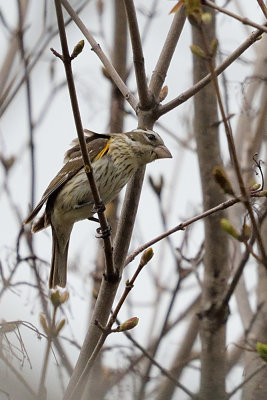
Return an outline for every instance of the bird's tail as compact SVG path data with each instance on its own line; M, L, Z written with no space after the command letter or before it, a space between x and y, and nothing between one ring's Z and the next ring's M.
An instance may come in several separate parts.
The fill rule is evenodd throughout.
M60 243L59 239L54 228L52 226L52 237L53 241L52 250L52 254L51 267L49 281L49 289L53 288L56 286L65 287L67 278L67 262L69 242L70 235L64 243Z

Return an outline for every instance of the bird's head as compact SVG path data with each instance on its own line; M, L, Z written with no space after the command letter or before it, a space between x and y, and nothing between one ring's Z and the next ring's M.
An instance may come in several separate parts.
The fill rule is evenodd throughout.
M172 158L171 153L165 145L161 137L155 132L151 130L136 129L132 131L125 133L125 141L130 147L135 156L138 160L141 166L142 165L149 163L157 159L164 158Z

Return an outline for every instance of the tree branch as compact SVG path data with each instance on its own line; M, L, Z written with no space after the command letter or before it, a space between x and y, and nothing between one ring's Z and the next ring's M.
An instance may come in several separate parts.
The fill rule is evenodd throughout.
M126 12L130 34L133 54L133 58L136 78L137 86L139 97L140 104L139 105L141 109L146 109L151 102L151 96L148 90L145 69L143 52L142 45L136 14L135 8L133 0L124 0L124 4Z
M189 89L178 96L169 102L159 108L156 114L157 120L161 116L172 110L192 97L197 93L211 81L211 74L207 74L206 76ZM242 54L253 44L259 39L263 32L261 29L252 33L249 38L244 41L239 47L218 66L214 71L215 75L217 76L223 72L227 68Z
M70 5L67 0L61 0L62 4L66 10L83 34L92 47L92 49L97 55L105 67L110 76L114 83L118 88L124 97L132 107L135 110L138 102L134 96L129 90L128 88L120 77L115 69L99 45L87 29L79 17Z
M165 80L166 75L173 55L178 41L184 25L186 19L185 12L185 7L181 6L178 12L174 16L173 20L160 55L157 63L152 75L150 83L149 88L151 92L157 101L161 89Z
M110 229L104 212L105 208L98 191L93 174L92 166L88 155L79 108L78 103L75 86L73 78L71 63L72 60L69 53L62 10L61 1L59 0L55 0L55 4L62 50L62 60L64 64L69 91L73 113L80 146L83 159L85 172L93 195L95 206L98 216L102 232L106 232ZM112 248L110 236L103 237L105 255L106 265L106 279L112 281L116 278L113 266Z
M202 0L203 4L218 11L231 17L241 22L245 25L248 25L263 31L267 33L267 28L265 25L261 25L256 23L248 18L241 17L238 15L219 6L209 0Z

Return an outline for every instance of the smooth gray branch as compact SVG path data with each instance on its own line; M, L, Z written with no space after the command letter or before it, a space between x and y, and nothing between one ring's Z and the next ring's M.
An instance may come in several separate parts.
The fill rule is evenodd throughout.
M119 75L103 51L100 46L95 40L81 20L67 0L61 0L62 4L68 13L76 24L92 47L92 49L97 55L105 67L107 71L114 83L118 88L124 97L132 107L136 111L137 101L133 94L132 94Z

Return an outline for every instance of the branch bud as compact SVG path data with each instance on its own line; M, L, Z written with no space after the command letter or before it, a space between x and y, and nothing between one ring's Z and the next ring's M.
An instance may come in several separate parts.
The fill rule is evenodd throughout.
M242 239L246 241L250 238L252 230L250 226L245 223L244 223L242 231L242 236L241 234Z
M82 51L84 47L84 40L82 40L78 42L75 46L71 55L71 59L73 59L77 57Z
M140 265L143 267L151 260L154 255L153 249L151 248L146 249L143 253L140 261Z
M206 59L206 55L204 51L197 45L191 45L190 48L191 52L196 55L204 59Z
M223 190L226 194L234 195L234 192L230 181L227 175L223 169L224 168L218 167L214 167L213 172L214 178L217 183Z
M58 324L56 328L56 336L57 336L64 326L66 322L66 320L64 317Z
M47 335L49 335L49 331L46 319L44 314L42 313L40 313L39 317L40 323L44 331Z
M159 100L160 102L164 101L168 94L168 87L166 84L161 90L159 96Z
M54 290L51 290L50 295L50 299L52 303L55 308L59 307L59 306L67 301L69 297L69 292L66 290L62 291L62 290L58 288Z
M211 13L207 12L203 12L202 14L201 12L201 21L205 24L209 24L211 22L212 18Z
M140 319L136 317L132 317L120 325L119 325L117 329L119 332L126 331L133 329L138 324L139 320Z
M213 39L210 45L210 52L212 56L215 56L217 51L218 45L218 41L215 37L215 39Z
M221 226L222 229L233 237L238 240L240 240L240 236L239 232L235 229L229 220L225 218L222 218L220 222Z
M263 190L261 191L256 193L255 195L258 197L267 197L267 190Z
M259 355L263 360L263 361L267 362L267 344L261 343L262 342L257 342L256 345L256 350Z
M179 0L181 1L177 1L179 2L173 7L169 13L169 14L176 13L182 5L184 1L183 0Z
M253 184L250 188L250 191L253 192L259 190L261 186L261 184L257 183Z

